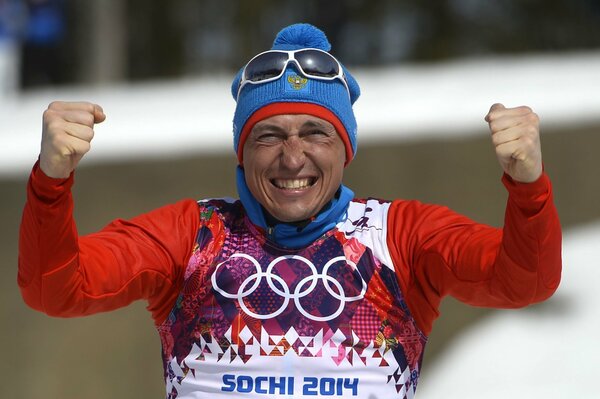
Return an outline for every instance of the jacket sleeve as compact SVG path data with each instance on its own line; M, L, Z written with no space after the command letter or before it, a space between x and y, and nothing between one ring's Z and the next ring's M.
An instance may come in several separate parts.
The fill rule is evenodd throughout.
M67 179L53 179L46 176L36 163L30 177L27 188L27 198L20 229L18 283L25 302L31 307L52 316L67 317L80 316L117 309L139 299L146 299L154 320L158 324L166 318L177 296L187 262L192 250L199 221L198 207L195 201L186 200L156 210L129 220L115 220L97 233L79 237L73 217L73 202L71 193L73 174Z
M515 182L505 174L502 180L509 193L505 214L504 227L500 229L477 223L444 207L423 204L413 201L397 201L392 204L388 220L388 233L387 240L401 286L405 293L407 304L422 330L429 335L433 321L439 314L438 310L441 299L446 295L450 295L470 305L485 307L516 308L545 300L552 295L559 285L562 264L561 255L561 228L553 200L550 180L545 173L536 182L525 184Z

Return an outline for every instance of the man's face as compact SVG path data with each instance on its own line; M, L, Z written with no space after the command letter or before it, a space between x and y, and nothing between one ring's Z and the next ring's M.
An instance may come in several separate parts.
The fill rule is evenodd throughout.
M326 203L330 201L341 184L345 160L345 147L333 125L322 119L308 115L277 115L258 122L253 128L244 145L243 152L244 167L246 182L255 199L274 217L283 222L293 222L305 220L317 214Z

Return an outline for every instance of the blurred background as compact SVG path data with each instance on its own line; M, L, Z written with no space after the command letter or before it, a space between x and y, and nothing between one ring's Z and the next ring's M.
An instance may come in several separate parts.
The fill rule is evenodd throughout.
M333 52L356 76L364 93L355 105L359 128L359 149L356 160L348 167L345 181L360 197L409 198L446 205L481 222L501 226L506 196L483 118L492 102L502 102L509 106L528 104L541 116L545 166L554 183L556 201L565 231L563 284L548 302L518 311L474 309L447 298L430 337L418 393L418 398L598 398L596 372L600 366L600 327L596 284L600 281L600 180L596 150L600 145L600 3L596 0L445 0L432 2L380 0L317 1L269 0L242 1L218 0L0 0L0 266L0 354L0 398L147 398L164 396L159 340L143 302L115 312L79 319L54 319L28 309L21 300L16 282L18 230L27 176L39 152L41 114L52 99L96 101L104 107L109 119L98 127L92 150L76 172L76 217L80 234L97 230L114 218L127 218L184 197L236 196L230 125L235 104L228 90L234 73L253 55L270 47L275 34L288 23L311 22L326 31Z

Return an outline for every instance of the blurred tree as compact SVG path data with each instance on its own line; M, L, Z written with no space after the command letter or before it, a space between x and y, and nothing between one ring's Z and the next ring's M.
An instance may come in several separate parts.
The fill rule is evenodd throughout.
M180 75L183 71L184 38L184 28L176 18L182 14L178 10L186 3L181 0L154 0L150 1L142 0L127 0L128 48L128 65L127 74L130 79L135 80L149 78L160 78Z
M600 48L600 2L596 0L442 0L427 2L412 0L347 0L338 2L313 0L261 0L245 1L223 0L128 0L124 1L62 0L66 5L66 31L61 46L70 50L63 51L59 65L69 81L93 81L100 82L125 78L136 80L215 72L222 68L228 73L240 67L258 51L269 48L275 33L286 25L297 22L310 22L323 29L332 43L334 53L347 64L376 65L413 61L434 61L456 57L533 52L596 49Z
M85 81L96 83L102 83L121 80L126 77L128 60L127 55L127 24L125 4L120 0L106 0L100 1L88 0L86 9L89 22L87 31L90 51L82 58L83 70L87 74L82 77Z
M67 78L61 66L64 48L62 45L65 34L66 26L65 8L62 0L26 0L25 5L27 18L22 38L21 55L21 87L25 88L38 85L60 84L66 82Z

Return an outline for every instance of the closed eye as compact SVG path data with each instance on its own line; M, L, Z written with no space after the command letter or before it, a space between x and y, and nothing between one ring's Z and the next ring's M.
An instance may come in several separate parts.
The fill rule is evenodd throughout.
M321 129L311 129L309 130L304 132L300 135L306 140L313 141L319 141L328 140L333 134L337 134L335 132L331 133Z
M255 140L258 142L267 143L271 143L280 141L284 139L282 134L281 134L274 132L265 132L256 136Z

